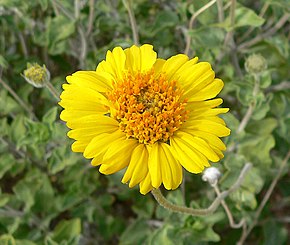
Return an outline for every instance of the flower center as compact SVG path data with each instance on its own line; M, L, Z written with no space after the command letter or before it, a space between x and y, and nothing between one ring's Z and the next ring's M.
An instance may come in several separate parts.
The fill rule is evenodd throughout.
M125 132L128 138L134 138L138 139L140 143L149 144L153 144L158 141L167 142L174 132L178 130L182 124L187 118L188 111L185 110L186 102L185 100L181 100L182 92L180 88L176 85L176 81L169 81L166 79L164 74L156 75L152 69L151 71L144 73L139 72L135 74L128 73L124 76L123 81L114 82L114 89L108 93L108 97L116 106L116 112L114 115L119 122L119 126L122 131Z

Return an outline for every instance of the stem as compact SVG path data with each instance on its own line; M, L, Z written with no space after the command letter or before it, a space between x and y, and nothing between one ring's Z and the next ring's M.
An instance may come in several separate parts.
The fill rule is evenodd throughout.
M222 0L217 0L218 15L218 18L219 22L223 22L224 21L224 17L223 4Z
M80 24L79 24L77 28L78 30L78 32L80 36L81 44L81 48L79 58L78 56L79 61L79 65L81 69L84 69L85 65L85 60L87 53L87 43L86 39L85 34Z
M160 190L161 189L153 189L151 192L154 197L159 204L160 205L169 210L173 212L177 212L187 214L189 214L193 216L203 216L208 215L214 212L218 207L223 199L225 199L229 194L233 192L237 189L239 188L245 177L247 172L249 171L252 166L252 164L251 163L247 163L242 170L238 178L232 187L226 191L224 191L218 196L216 198L208 208L204 209L195 209L183 206L179 206L172 203L167 200L162 194Z
M224 40L223 47L220 52L217 58L216 59L218 63L220 62L227 52L225 51L230 41L231 47L231 55L234 62L234 64L237 69L239 75L241 75L240 67L239 66L237 60L238 60L236 56L236 45L234 41L233 36L235 20L235 16L236 0L232 0L228 3L230 3L230 31L228 32L227 33Z
M237 229L243 227L243 226L245 222L244 218L243 220L242 218L241 220L237 225L234 221L233 216L228 206L225 201L226 200L222 200L221 203L227 215L230 225L231 228ZM221 194L217 184L213 185L213 187L217 195L218 196L222 195Z
M86 34L86 36L89 36L93 28L94 14L94 6L95 2L94 0L90 0L89 3L89 17L87 29Z
M133 36L134 44L137 45L139 44L139 39L137 26L135 17L133 11L132 4L131 0L124 0L123 2L125 6L127 9L128 13L131 26L132 32L133 32Z
M58 102L59 100L59 96L60 96L58 92L56 90L49 81L48 83L47 81L46 86L46 87L49 91L55 98Z
M237 134L241 133L245 128L249 121L251 117L253 112L256 105L255 101L253 101L249 106L247 111L240 124L237 130ZM253 94L254 100L259 90L260 80L259 82L259 78L256 74L254 77L255 81L255 83L253 91Z
M272 35L280 29L289 19L290 14L289 13L285 13L280 19L275 25L275 26L270 29L266 32L256 37L249 41L243 43L238 46L238 48L239 50L248 48L249 47L256 44L257 43Z
M12 96L25 111L35 120L37 120L37 118L33 112L25 102L15 93L13 89L8 86L0 77L0 84L2 84L2 85Z
M215 3L218 0L213 0L209 2L209 3L205 5L194 13L191 18L190 20L188 29L186 39L186 46L184 52L187 56L189 56L189 52L191 43L191 38L188 32L193 28L193 23L194 25L195 20L198 16L199 15Z
M256 225L263 209L268 201L277 183L280 178L287 163L290 157L290 150L289 150L280 167L277 174L273 180L272 181L269 188L266 193L254 216L254 220L251 224L248 229L243 232L241 237L238 243L240 245L244 244L248 236Z

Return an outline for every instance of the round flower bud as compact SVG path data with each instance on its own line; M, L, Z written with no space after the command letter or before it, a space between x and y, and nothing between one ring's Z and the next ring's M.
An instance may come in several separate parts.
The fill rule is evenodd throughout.
M267 67L267 63L265 59L262 55L258 54L252 54L246 59L245 66L246 71L251 74L257 74L264 71Z
M202 180L206 182L209 182L211 186L212 185L215 185L218 181L218 180L221 175L221 174L218 168L214 167L208 167L210 168L206 168L203 173Z
M36 63L32 64L28 63L27 65L27 69L25 70L24 71L22 76L24 77L26 81L35 87L39 88L43 87L49 82L50 78L50 73L48 70L45 65L41 66L40 65Z

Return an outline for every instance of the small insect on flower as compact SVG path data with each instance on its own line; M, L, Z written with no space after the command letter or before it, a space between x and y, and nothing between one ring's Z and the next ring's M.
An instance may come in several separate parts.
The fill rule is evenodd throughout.
M217 162L224 156L222 152L227 148L219 138L230 135L230 130L226 127L225 122L217 115L228 112L228 108L217 108L223 101L219 98L214 99L224 86L221 79L216 78L210 64L206 62L198 62L198 58L189 59L186 55L180 54L173 56L167 60L158 58L151 45L146 44L139 47L133 46L124 50L119 46L107 52L106 59L98 64L96 71L79 71L67 77L68 84L64 84L60 104L64 109L60 116L70 129L68 136L76 141L72 145L73 152L82 152L85 158L92 159L92 166L100 165L99 171L104 174L111 174L127 167L122 182L129 183L129 188L139 184L141 193L146 194L154 188L159 188L162 183L167 190L176 189L182 182L182 167L192 173L201 173L205 167L210 166L209 161Z

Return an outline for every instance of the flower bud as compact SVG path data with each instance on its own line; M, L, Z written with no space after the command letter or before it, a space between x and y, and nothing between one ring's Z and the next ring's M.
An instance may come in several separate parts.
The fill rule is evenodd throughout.
M262 55L258 54L252 54L246 59L245 66L246 71L251 74L258 74L264 71L267 67L267 63L265 59Z
M45 65L41 66L36 63L30 64L29 62L27 65L27 69L25 70L24 71L22 76L24 77L26 81L35 87L39 88L43 87L49 82L50 78L50 73L48 70Z
M218 181L218 180L221 175L221 174L218 168L214 167L208 167L210 168L206 168L203 172L202 180L206 182L209 182L211 186L212 185L215 185Z

